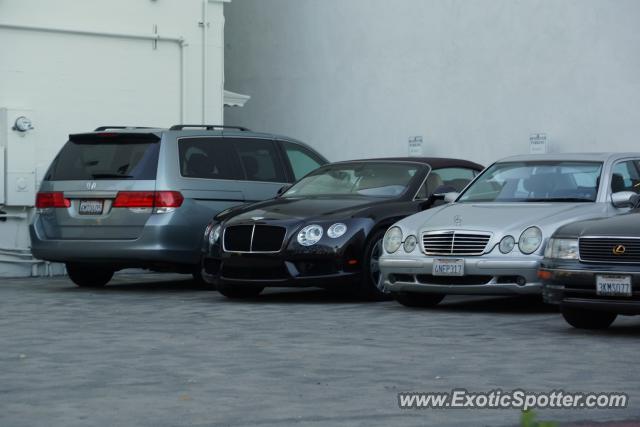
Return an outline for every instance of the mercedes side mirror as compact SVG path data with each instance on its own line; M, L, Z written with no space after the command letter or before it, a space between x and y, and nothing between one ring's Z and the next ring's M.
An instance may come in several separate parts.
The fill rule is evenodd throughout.
M461 193L455 192L447 192L449 193L444 193L443 198L443 200L447 203L451 203L455 201L457 199L460 194Z
M633 207L637 205L638 201L638 196L635 192L629 191L623 191L619 192L611 194L611 202L615 208L624 208Z
M287 184L283 186L277 191L277 192L276 196L279 197L283 194L290 188L292 187L292 184Z

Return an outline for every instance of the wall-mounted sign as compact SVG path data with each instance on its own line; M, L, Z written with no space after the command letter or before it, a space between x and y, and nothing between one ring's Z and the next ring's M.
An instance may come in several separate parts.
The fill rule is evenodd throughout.
M531 154L544 154L549 152L549 142L546 133L536 133L530 135L529 140L529 148Z
M414 137L409 137L408 142L408 157L421 157L424 155L423 150L423 136L412 136Z

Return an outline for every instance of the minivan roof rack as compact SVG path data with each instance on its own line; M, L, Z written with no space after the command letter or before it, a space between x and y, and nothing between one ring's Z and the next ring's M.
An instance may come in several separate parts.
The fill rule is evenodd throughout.
M233 129L245 132L250 132L250 130L244 127L238 126L216 125L211 125L203 124L199 125L189 124L177 124L179 125L174 125L169 128L169 130L182 130L186 128L205 128L206 130L225 129Z
M101 127L97 127L94 131L103 131L111 129L155 129L157 128L150 127L130 126L99 126Z

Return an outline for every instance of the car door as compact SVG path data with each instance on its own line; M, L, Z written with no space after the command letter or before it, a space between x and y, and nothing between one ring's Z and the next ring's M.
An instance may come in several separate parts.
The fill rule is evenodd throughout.
M640 159L628 159L626 160L619 161L613 165L611 174L610 185L608 189L609 199L612 194L620 192L633 192L640 195ZM613 208L617 211L623 211L628 210L628 208Z

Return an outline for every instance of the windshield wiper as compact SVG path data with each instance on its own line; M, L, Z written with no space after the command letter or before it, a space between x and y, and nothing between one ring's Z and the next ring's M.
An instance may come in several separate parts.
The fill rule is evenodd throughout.
M113 174L101 173L103 174L92 174L92 178L94 179L109 178L133 178L135 177L131 175Z
M593 200L588 198L570 197L564 197L560 198L539 198L523 199L523 202L593 202Z

